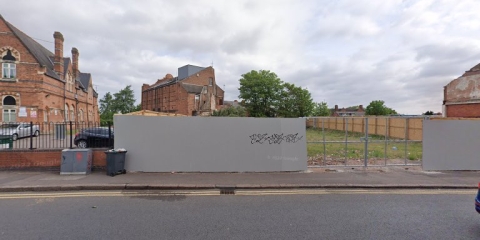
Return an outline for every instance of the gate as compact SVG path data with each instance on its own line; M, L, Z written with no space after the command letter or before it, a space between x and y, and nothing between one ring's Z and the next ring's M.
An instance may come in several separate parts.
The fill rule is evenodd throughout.
M422 164L422 144L423 120L427 118L422 116L420 117L312 117L306 118L307 145L308 163L309 167L332 167L336 166L353 167L382 166L414 166Z

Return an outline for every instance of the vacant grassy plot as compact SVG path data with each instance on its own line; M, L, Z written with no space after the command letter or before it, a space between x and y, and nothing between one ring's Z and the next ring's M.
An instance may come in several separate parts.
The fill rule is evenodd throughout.
M342 160L357 160L364 159L365 153L365 135L360 133L331 130L325 129L324 134L321 129L308 128L306 131L307 141L307 153L310 161L314 161L321 162L324 157L324 151L326 156L325 160L335 161ZM422 142L408 142L406 145L404 139L389 139L385 142L385 136L368 135L368 158L376 160L395 159L421 160L422 156ZM327 142L324 147L324 140ZM405 149L407 150L405 156Z

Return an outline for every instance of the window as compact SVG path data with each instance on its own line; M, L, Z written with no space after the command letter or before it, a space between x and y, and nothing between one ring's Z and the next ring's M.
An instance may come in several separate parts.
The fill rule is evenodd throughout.
M15 122L16 120L16 108L15 110L16 105L16 101L14 97L10 96L6 96L3 100L3 108L4 108L2 117L2 121L5 122Z
M78 115L79 113L79 120L82 121L83 121L83 111L84 110L80 109Z
M48 111L49 113L48 109L45 109L43 112L43 118L44 122L48 122Z
M2 69L3 75L2 77L6 79L15 79L16 77L16 67L14 63L5 63L1 64L3 65Z
M212 86L213 84L213 78L209 78L209 86Z
M69 109L68 105L65 105L64 111L64 115L65 121L69 121Z
M16 122L16 110L14 109L4 109L3 112L3 122Z
M1 59L3 60L2 67L2 78L7 79L15 79L16 77L16 63L15 65L16 58L12 56L11 50L8 50L6 55Z
M10 96L6 96L3 100L3 104L4 106L7 105L14 106L16 105L16 101L14 97Z

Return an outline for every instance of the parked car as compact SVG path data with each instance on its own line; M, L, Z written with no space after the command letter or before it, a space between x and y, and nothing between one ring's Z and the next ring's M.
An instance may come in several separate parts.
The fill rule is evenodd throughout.
M477 195L476 197L475 200L475 208L478 213L480 213L480 184L479 182Z
M5 123L0 126L0 135L8 135L12 136L13 141L15 141L19 138L32 136L36 137L40 135L40 130L39 125L35 125L35 124L31 125L30 123Z
M91 128L86 128L81 130L80 132L76 133L74 140L74 144L79 148L92 148L109 147L107 148L113 147L114 139L114 132L112 128L109 135L109 127L93 127Z

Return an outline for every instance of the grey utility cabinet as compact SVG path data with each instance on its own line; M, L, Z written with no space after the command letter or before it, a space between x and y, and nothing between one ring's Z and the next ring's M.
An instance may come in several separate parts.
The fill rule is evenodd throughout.
M91 173L92 163L92 154L93 154L91 149L62 149L61 165L60 174L87 174Z

